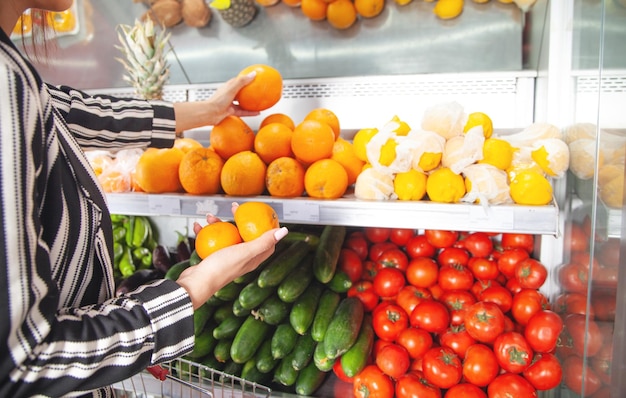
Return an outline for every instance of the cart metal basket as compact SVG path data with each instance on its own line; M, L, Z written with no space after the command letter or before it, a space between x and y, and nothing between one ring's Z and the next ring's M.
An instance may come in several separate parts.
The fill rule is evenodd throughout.
M184 359L178 359L168 363L149 367L146 371L113 385L116 398L225 398L246 398L269 397L271 393L271 388L252 382L212 369L204 365Z

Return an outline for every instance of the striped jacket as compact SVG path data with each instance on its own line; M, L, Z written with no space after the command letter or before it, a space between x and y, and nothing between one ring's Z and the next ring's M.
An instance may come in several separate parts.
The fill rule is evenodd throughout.
M69 88L46 85L30 64L22 57L6 35L0 30L0 182L2 188L0 246L0 397L51 396L112 396L112 390L106 386L129 377L149 365L173 359L193 349L193 310L189 296L183 288L169 280L158 281L121 297L114 297L111 224L105 197L83 153L83 149L124 147L171 146L175 137L173 108L170 104L106 97L93 97Z

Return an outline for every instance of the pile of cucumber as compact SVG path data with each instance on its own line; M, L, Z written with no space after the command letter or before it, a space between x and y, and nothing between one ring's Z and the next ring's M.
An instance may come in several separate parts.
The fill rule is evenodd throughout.
M356 374L364 367L373 345L374 335L370 322L365 319L365 312L360 299L345 296L352 283L345 273L337 269L338 258L346 233L344 226L324 226L317 234L292 232L278 244L275 253L255 270L235 280L221 289L194 313L194 323L196 339L194 350L188 355L189 359L225 373L287 392L294 392L299 395L312 395L321 385L338 360L346 373Z

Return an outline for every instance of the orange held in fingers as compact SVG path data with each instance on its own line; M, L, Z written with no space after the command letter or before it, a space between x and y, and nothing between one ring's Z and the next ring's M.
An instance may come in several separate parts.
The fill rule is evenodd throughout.
M305 169L299 161L290 157L281 157L273 161L268 165L266 173L266 187L270 196L281 197L299 197L303 195L304 191L304 181Z
M305 172L305 189L307 194L312 198L335 199L342 197L346 191L348 186L348 176L343 166L338 162L332 159L322 159L312 164Z
M276 104L280 99L282 95L283 83L282 76L278 70L268 65L260 64L254 64L243 69L238 75L247 75L252 72L256 72L256 76L252 82L242 88L237 94L235 99L238 101L240 107L246 110L253 111L261 111L269 108Z
M221 174L220 179L223 191L228 195L237 196L250 196L262 194L265 189L265 183L266 165L258 155L251 151L244 151L234 155L225 161Z
M291 147L291 142L293 133L292 129L281 123L270 123L259 130L255 136L254 145L254 150L267 165L275 159L282 157L294 157Z
M331 157L335 138L332 128L328 124L320 122L316 120L304 120L294 128L292 139L291 147L295 157L306 165L308 165L318 160Z
M330 110L326 108L316 108L311 111L305 116L304 120L315 120L326 123L332 128L336 140L340 135L340 123L338 118L336 114Z
M212 195L218 193L220 189L220 175L224 164L224 160L210 148L199 148L188 151L182 158L179 168L179 178L183 188L187 193L199 195Z
M277 213L271 206L266 203L260 202L246 202L239 205L235 211L234 216L235 223L243 240L247 242L257 238L269 230L280 227Z
M221 221L204 226L196 236L195 241L195 249L198 255L202 260L214 252L223 248L236 244L241 243L242 239L236 226L229 222Z
M226 160L233 155L239 152L253 149L255 135L253 130L238 116L230 115L213 127L209 137L210 141L210 146L222 159Z

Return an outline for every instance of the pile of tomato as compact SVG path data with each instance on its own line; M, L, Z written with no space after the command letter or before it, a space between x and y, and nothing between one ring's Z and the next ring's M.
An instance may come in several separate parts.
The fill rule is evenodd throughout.
M535 235L508 233L463 232L436 230L415 231L411 229L377 228L372 227L353 231L346 237L337 266L354 281L347 295L360 298L371 317L376 336L369 362L354 378L347 378L338 365L334 369L339 379L352 383L355 397L441 398L506 397L535 397L540 390L550 390L560 385L563 377L562 363L556 356L557 343L564 327L563 317L550 309L549 300L540 290L549 275L546 266L532 256L535 248Z

